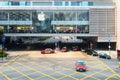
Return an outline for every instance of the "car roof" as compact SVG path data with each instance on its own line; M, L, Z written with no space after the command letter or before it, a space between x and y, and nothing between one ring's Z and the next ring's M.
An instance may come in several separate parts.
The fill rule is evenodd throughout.
M83 62L85 61L79 60L76 61L79 62Z

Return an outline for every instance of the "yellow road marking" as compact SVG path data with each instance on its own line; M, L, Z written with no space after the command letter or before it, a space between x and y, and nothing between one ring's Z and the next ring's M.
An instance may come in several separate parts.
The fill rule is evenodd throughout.
M106 78L105 80L109 80L111 78L115 76L115 74L112 74L112 75Z
M16 71L24 76L30 80L35 80L31 78L27 75L18 70L17 69L10 66L7 66L10 68Z
M90 75L86 75L86 76L80 79L81 80L83 80L87 78L92 77L92 76L105 70L107 69L103 69L98 72L96 72Z
M35 69L27 66L20 63L16 62L18 64L31 70L33 70L46 76L54 80L57 80L55 78L47 74L43 73L42 72Z
M10 78L6 75L0 71L0 74L4 76L7 80L13 80Z
M99 79L93 76L90 77L96 80L102 80L100 79Z
M89 69L93 69L101 65L99 64L94 66L93 66Z
M17 55L15 58L2 65L1 64L0 68L9 64L10 63L15 61L18 57L23 56L21 55Z
M64 76L68 76L74 79L78 79L76 78L75 78L72 76L70 76L74 73L67 75L65 74L60 71L57 71L52 69L48 67L46 68L56 72L57 73L63 74ZM44 67L42 66L41 66L33 62L30 63L34 64L33 63L37 66ZM67 70L71 70L69 69L67 68ZM62 68L64 68L63 66ZM72 69L71 71L73 71ZM66 68L65 67L65 69L66 69ZM54 73L53 72L53 74L54 74ZM52 74L51 73L51 75L52 75ZM57 80L58 80L58 79L57 78Z
M97 59L100 63L106 67L108 68L106 69L108 69L115 74L117 74L120 78L120 75L112 69L107 65L101 61L102 60Z
M110 80L110 78L112 78L116 76L117 77L119 77L115 79L120 79L120 77L116 74L114 74L110 76L105 79L106 80Z

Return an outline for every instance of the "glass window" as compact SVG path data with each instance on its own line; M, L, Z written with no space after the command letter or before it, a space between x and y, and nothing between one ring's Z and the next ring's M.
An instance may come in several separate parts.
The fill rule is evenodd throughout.
M79 4L79 2L71 2L71 6L78 6Z
M69 3L67 2L65 2L65 6L69 6Z
M36 6L52 6L52 2L33 2L33 4L31 5Z
M84 11L79 11L77 14L77 20L82 21L89 21L89 11L87 10L82 10Z
M25 6L25 2L20 2L20 6Z
M80 30L80 33L89 33L89 25L78 25L77 28L78 29Z
M10 16L10 20L17 21L30 21L30 14L31 13L27 12L22 11L24 12L20 11L14 11L13 13L13 11L8 14L10 14L9 18Z
M0 6L9 6L9 2L0 2Z
M0 20L7 20L8 19L8 15L7 12L0 11Z
M51 24L51 23L53 19L53 12L48 12L40 11L36 11L38 12L34 12L33 11L32 16L33 25L36 26L37 29L35 30L38 32L44 33L48 33L52 31L53 29L52 25ZM40 14L42 19L43 18L45 19L40 21L38 18Z
M30 2L25 2L26 7L27 6L30 6Z
M62 6L62 2L56 2L55 1L54 6Z
M60 12L55 12L54 16L54 20L57 21L71 21L76 20L76 12L68 11L62 11Z
M14 6L19 6L19 2L11 2L11 5Z
M82 2L82 6L88 6L88 2Z
M90 6L93 6L93 2L88 2L89 7Z

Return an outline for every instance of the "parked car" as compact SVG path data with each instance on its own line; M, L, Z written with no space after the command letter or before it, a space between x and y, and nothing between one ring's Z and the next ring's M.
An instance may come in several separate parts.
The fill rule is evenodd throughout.
M78 46L73 46L72 49L72 51L78 51L79 50Z
M99 53L99 58L110 59L111 59L111 56L105 53Z
M41 54L46 54L55 53L55 51L54 50L50 48L46 48L45 50L41 50Z
M86 71L87 69L87 67L84 61L78 60L77 59L75 66L76 71Z
M60 50L63 52L67 52L68 50L68 48L66 47L64 47Z
M89 55L98 56L98 54L95 50L91 49L88 49L84 51Z

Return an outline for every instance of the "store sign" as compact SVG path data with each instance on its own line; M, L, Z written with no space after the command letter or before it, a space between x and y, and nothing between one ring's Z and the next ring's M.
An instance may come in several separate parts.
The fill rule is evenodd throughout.
M39 15L38 13L38 20L40 21L44 21L45 19L45 15L42 11Z
M2 44L0 44L0 52L2 52Z

